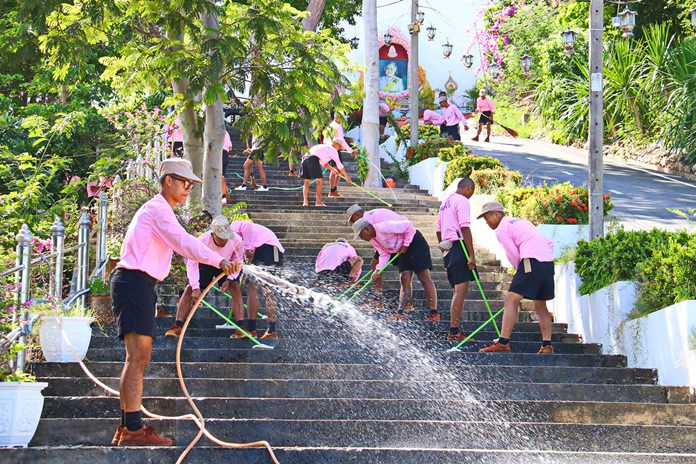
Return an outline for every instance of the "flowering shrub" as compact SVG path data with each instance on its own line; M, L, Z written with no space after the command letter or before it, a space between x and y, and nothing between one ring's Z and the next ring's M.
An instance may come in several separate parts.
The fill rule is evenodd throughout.
M162 150L169 154L170 148L166 143L158 144L152 143L162 138L166 131L166 120L159 107L149 111L144 104L132 111L124 111L120 108L111 107L106 110L104 115L107 119L118 130L118 134L126 144L127 150L132 157L142 156L146 160L154 159L156 154Z
M472 152L461 144L456 143L453 146L440 149L439 153L438 155L441 161L445 161L449 162L461 156L472 155Z
M464 155L457 158L450 162L445 172L445 177L444 181L446 186L448 186L458 178L462 177L470 177L472 171L477 170L493 168L504 168L503 164L498 159L488 156L484 156Z
M419 125L418 132L418 138L421 140L426 140L440 137L440 130L439 126L431 125ZM403 135L409 140L410 138L410 124L406 123L400 128ZM403 142L400 138L397 141L398 145Z
M426 159L439 156L439 153L442 148L446 148L455 147L456 145L463 146L458 142L450 141L446 139L438 138L440 139L434 139L428 140L414 147L409 148L406 152L405 157L408 164L410 166L414 165Z
M506 186L515 187L520 187L522 180L522 174L518 171L511 171L501 168L494 168L492 169L484 169L472 171L470 178L475 182L476 186L477 192L482 193L491 193Z

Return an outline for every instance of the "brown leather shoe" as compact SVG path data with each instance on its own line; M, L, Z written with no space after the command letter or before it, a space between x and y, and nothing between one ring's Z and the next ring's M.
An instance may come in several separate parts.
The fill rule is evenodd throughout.
M471 140L473 141L477 141L478 143L479 139L478 136L473 137Z
M161 436L156 433L152 427L145 425L136 431L131 431L125 428L122 433L119 441L118 446L168 446L172 445L173 441L172 439Z
M450 333L447 336L447 340L450 341L462 341L467 338L467 335L462 332L458 332L458 333L454 335ZM473 338L469 338L468 342L474 342L478 341Z
M429 313L427 317L427 320L433 322L437 322L441 320L441 317L439 313Z
M234 331L230 337L232 339L243 339L248 337L241 332L242 331L236 330ZM257 331L255 330L253 331L247 331L248 334L255 338L257 338Z
M486 347L479 350L479 352L486 353L510 353L510 344L502 345L496 341L490 345Z
M111 442L111 446L118 446L120 440L122 435L123 431L127 429L125 425L120 424L117 428L114 436Z
M172 315L159 307L158 306L156 317L159 318L165 318L172 317Z
M397 312L391 315L384 320L389 321L403 321L408 320L408 316L402 313Z
M542 345L537 353L538 354L554 354L554 349L552 345L548 345L544 346Z
M166 337L179 337L181 334L182 330L183 329L175 324L171 328L166 331L165 336Z
M278 339L279 337L276 331L272 332L267 331L259 338L264 339Z

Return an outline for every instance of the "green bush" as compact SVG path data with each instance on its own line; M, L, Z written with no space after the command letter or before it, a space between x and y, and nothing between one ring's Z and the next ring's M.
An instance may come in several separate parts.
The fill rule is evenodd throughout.
M493 193L507 186L514 188L518 188L521 184L522 180L522 174L518 171L509 171L503 168L496 168L494 169L484 169L472 171L470 178L475 182L477 192L482 193Z
M406 152L405 157L408 164L410 166L429 158L439 156L440 149L447 148L452 148L458 146L462 146L460 142L450 141L447 139L439 138L428 140L414 147L409 148Z
M445 174L445 185L448 185L458 178L463 177L469 177L473 170L477 170L495 168L504 168L503 164L498 159L488 156L482 156L464 155L453 160L447 167Z
M431 125L419 125L419 129L418 136L419 140L426 140L435 138L439 138L440 134L440 130L439 126ZM401 126L401 132L403 136L410 140L410 124L408 123ZM400 137L397 141L398 143L402 143Z
M441 161L450 162L457 158L461 156L469 155L473 155L472 152L461 144L458 143L453 146L440 149L438 155Z

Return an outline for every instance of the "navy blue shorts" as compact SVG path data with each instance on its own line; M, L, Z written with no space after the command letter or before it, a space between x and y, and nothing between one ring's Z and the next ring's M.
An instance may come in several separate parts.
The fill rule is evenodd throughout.
M528 299L533 300L540 300L547 301L553 299L555 295L554 268L554 261L542 262L532 258L526 258L521 260L514 277L510 286L509 291L519 294ZM531 271L525 273L524 264L525 259L529 259Z
M110 282L112 301L112 308L118 325L118 337L122 340L127 333L135 333L155 338L155 323L157 295L155 291L157 280L141 271L118 268L112 272Z
M268 244L264 244L257 248L254 253L252 264L263 266L275 266L282 267L284 260L284 253L279 251L275 246Z
M459 284L476 280L475 279L472 270L468 268L468 261L464 252L460 241L452 242L452 246L449 252L443 257L444 263L447 273L448 280L451 286L454 287Z
M412 271L417 274L425 270L432 270L432 262L429 245L420 231L416 231L415 235L406 253L402 255L397 259L399 272Z

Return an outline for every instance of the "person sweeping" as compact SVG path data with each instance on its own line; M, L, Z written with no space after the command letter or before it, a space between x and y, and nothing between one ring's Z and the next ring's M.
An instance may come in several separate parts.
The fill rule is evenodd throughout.
M186 231L179 223L173 211L174 207L185 203L194 184L202 181L193 173L190 161L179 158L170 158L161 163L159 171L161 192L141 206L134 216L127 230L120 252L120 258L110 280L112 305L118 328L118 337L124 342L126 355L119 386L121 413L121 422L116 431L112 443L119 446L170 446L173 440L157 434L153 428L142 423L141 406L145 370L151 359L152 345L155 334L155 307L157 299L155 286L169 275L173 250L191 260L219 268L229 276L241 271L241 264L232 262L210 249Z
M490 202L483 205L482 211L478 218L483 217L490 228L494 230L499 241L505 250L507 258L516 270L505 301L500 339L479 351L491 353L507 353L511 351L510 340L513 329L517 321L520 301L524 298L533 300L542 336L542 345L537 354L553 354L554 350L551 342L552 332L552 318L545 302L554 298L554 258L553 243L549 240L530 222L524 219L514 218L505 215L503 205L499 202Z
M476 136L471 139L474 141L479 141L479 137L482 131L483 125L485 124L487 128L487 134L485 142L490 142L490 138L493 121L493 117L495 110L495 103L487 96L487 92L484 88L479 91L479 97L476 104L477 106L476 112L480 113L477 132Z
M439 209L436 235L439 243L439 247L443 254L443 258L448 280L453 290L453 295L450 307L451 320L449 333L446 339L452 341L461 341L466 337L460 330L462 314L469 288L469 282L475 280L474 271L476 264L473 242L470 226L470 209L469 200L475 191L475 183L469 178L464 178L457 184L457 190L443 201ZM462 242L467 249L468 259L462 246Z
M331 190L328 197L339 197L337 186L341 174L349 184L352 180L345 170L344 166L341 161L337 149L341 146L324 144L319 144L310 148L308 153L303 158L301 164L301 172L300 177L304 179L303 194L303 206L309 206L308 200L310 184L312 180L316 180L316 199L315 206L326 206L322 199L322 190L323 180L322 165L331 171L330 180L330 184Z

